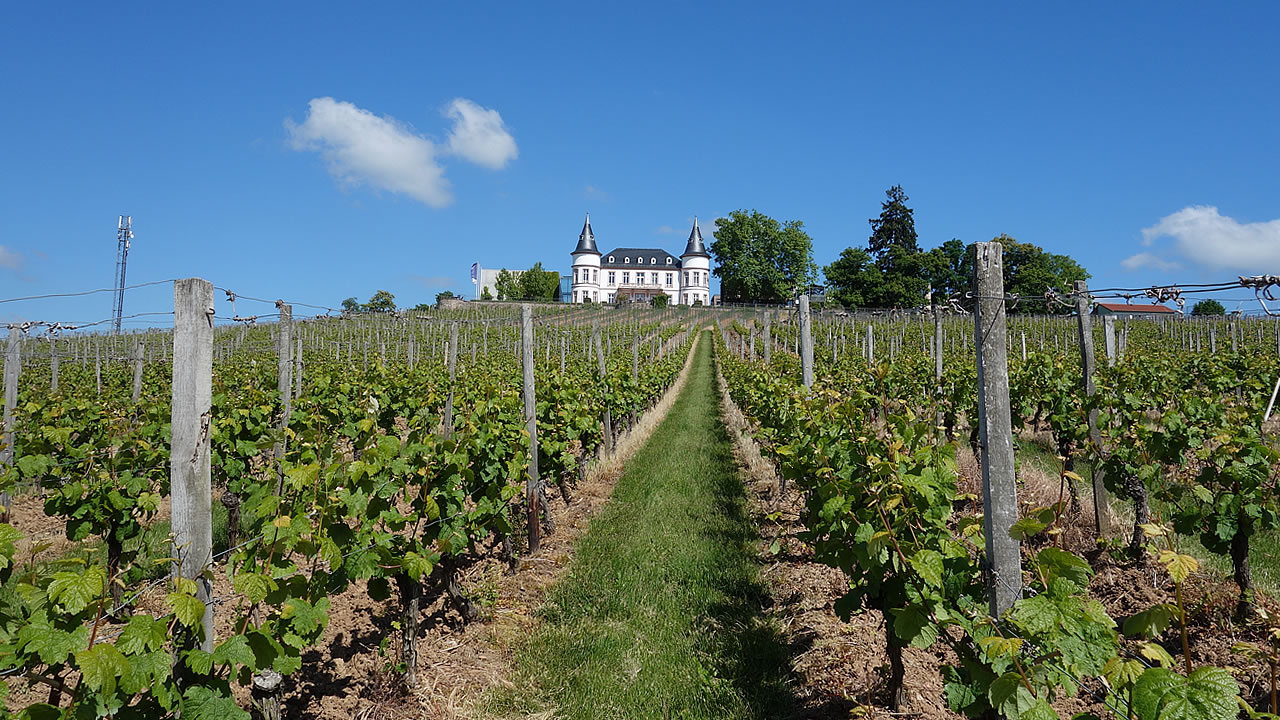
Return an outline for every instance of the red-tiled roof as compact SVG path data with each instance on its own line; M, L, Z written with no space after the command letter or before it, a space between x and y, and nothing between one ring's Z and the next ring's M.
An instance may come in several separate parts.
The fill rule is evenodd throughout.
M1172 309L1165 306L1152 304L1103 303L1096 303L1096 306L1114 312L1151 313L1175 313Z

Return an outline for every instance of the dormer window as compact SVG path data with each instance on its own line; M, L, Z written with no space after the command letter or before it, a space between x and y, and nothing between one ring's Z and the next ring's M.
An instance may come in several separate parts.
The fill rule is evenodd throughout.
M672 258L670 257L669 256L666 260L666 264L669 265L673 264L672 263Z
M629 264L630 262L630 258L628 257L624 257L624 262L625 264Z
M613 263L614 261L614 257L615 256L611 255L609 256L608 257L608 262Z

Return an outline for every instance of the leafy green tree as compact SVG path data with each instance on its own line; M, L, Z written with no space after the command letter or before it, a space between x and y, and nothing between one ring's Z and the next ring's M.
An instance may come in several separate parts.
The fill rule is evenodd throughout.
M520 274L517 283L519 298L524 300L539 301L556 301L559 290L559 274L554 271L544 271L542 265L539 261L531 268Z
M802 221L789 221L782 223L757 211L734 210L727 218L716 219L715 239L708 248L717 265L712 272L721 280L722 294L727 301L766 302L780 302L790 299L813 283L818 269L812 259L812 239L804 230Z
M494 285L498 300L509 300L518 299L520 292L518 286L518 277L514 273L504 268L499 271L495 280Z
M363 305L361 309L366 312L385 313L394 312L396 308L393 294L384 290L377 290L367 303Z
M487 301L492 301L494 298L492 293L486 285L482 290L480 296L480 300Z
M1047 290L1052 289L1061 292L1070 290L1074 281L1090 279L1091 275L1074 259L1066 255L1048 253L1039 246L1029 243L1020 242L1010 236L1002 234L992 240L1001 244L1003 252L1003 278L1006 293L1015 294L1030 301L1043 297ZM971 253L966 253L962 265L963 287L968 288L972 281L973 261ZM1071 307L1060 306L1047 309L1051 312L1070 313ZM1044 310L1043 306L1033 306L1036 312Z
M869 220L872 230L868 245L868 251L881 275L879 286L870 297L865 298L869 304L884 307L910 307L922 304L930 280L921 274L924 267L914 225L913 210L906 205L908 198L900 185L896 185L886 191L887 199L883 202L881 216Z
M439 304L441 300L446 299L454 298L459 296L449 290L445 290L436 294L436 303Z
M1225 307L1218 301L1211 299L1206 299L1198 302L1194 305L1191 314L1194 316L1221 316L1225 315Z
M670 297L664 293L662 293L653 297L651 303L654 308L667 308L670 302Z
M355 297L350 297L343 300L341 304L342 310L349 313L359 312L361 308L360 304Z
M419 312L423 311L427 311L432 309L430 304L426 303L420 303L411 308L411 311Z
M861 248L850 247L843 250L839 258L824 268L824 273L828 286L828 295L830 300L848 307L863 307L869 305L869 299L878 293L881 276L879 271L875 266L869 253Z
M942 304L947 298L961 296L971 285L971 279L964 274L967 247L963 241L954 238L923 254L922 265L926 277L928 277L932 294L932 304Z

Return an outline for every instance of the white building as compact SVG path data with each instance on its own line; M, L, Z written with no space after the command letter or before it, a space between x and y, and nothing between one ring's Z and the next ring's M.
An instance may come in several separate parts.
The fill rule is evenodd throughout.
M648 301L660 294L668 295L672 304L689 305L699 304L710 305L709 281L710 258L705 248L696 217L684 253L678 258L663 250L642 248L618 248L604 255L597 249L588 214L576 248L571 254L573 269L570 300L576 303L593 302Z

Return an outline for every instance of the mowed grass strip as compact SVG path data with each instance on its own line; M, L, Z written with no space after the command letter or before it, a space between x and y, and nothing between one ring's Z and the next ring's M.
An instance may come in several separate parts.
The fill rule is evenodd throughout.
M765 596L752 550L754 533L728 437L720 419L710 354L711 339L703 333L688 381L664 422L628 464L605 511L592 522L569 571L548 596L538 629L517 652L515 686L491 697L490 709L500 716L550 715L559 718L771 718L788 716L791 699L787 684L788 652L776 627L761 615Z

